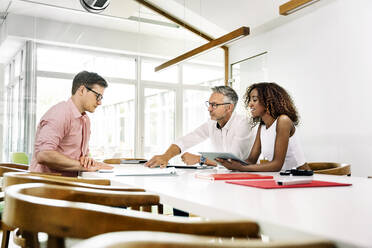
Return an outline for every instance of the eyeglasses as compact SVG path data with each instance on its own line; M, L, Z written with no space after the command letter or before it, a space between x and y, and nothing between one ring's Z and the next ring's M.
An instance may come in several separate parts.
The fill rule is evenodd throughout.
M97 92L89 87L85 86L86 89L92 92L96 95L96 99L97 101L101 101L103 99L103 95Z
M206 107L208 107L208 109L211 105L212 109L216 109L218 106L223 105L232 104L230 103L212 103L208 101L205 102Z

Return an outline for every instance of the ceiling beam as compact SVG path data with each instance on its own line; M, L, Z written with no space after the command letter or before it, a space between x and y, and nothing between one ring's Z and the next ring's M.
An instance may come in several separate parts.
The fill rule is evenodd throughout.
M308 6L314 3L320 1L318 0L292 0L280 5L279 10L280 15L288 15L299 10Z
M187 23L182 20L181 20L167 12L163 10L149 2L145 0L133 0L144 6L152 10L171 21L183 27L193 33L207 40L208 41L212 41L214 38L211 36L193 27ZM225 46L221 47L224 48L228 48Z
M155 71L158 71L167 67L171 65L176 64L186 59L188 59L187 56L192 57L202 52L211 49L209 48L205 48L216 42L216 40L220 39L225 36L223 36L215 40L213 37L195 28L189 24L165 11L162 9L145 0L133 0L140 4L152 10L160 15L177 24L183 27L193 33L209 41L210 42L200 47L186 53L159 66L155 68ZM220 46L224 51L224 77L225 85L228 86L229 70L229 48L224 45ZM246 31L248 36L249 32L249 28L247 28ZM176 61L179 60L179 62Z
M156 68L155 66L155 71L158 71L179 63L206 52L212 49L223 46L223 44L225 44L233 41L249 34L249 28L247 27L242 27L229 33L225 35L211 41L201 46L183 54L158 66ZM225 59L226 61L226 56ZM228 67L227 70L228 72Z

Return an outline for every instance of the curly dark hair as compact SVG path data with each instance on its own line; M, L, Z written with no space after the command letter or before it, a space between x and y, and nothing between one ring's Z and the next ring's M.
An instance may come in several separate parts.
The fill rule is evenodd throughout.
M249 108L250 94L254 88L258 91L258 97L259 101L268 111L271 116L275 119L279 117L280 115L285 114L293 121L294 125L298 125L299 121L299 116L295 106L292 99L285 89L275 83L262 82L260 83L255 83L248 87L244 96L244 102L247 109ZM254 118L253 121L256 124L263 121L259 118Z

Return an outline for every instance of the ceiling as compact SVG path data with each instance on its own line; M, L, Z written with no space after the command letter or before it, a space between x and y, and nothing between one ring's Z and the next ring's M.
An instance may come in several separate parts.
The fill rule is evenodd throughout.
M145 34L163 37L171 37L177 39L201 41L197 35L191 33L176 25L152 11L140 5L133 0L112 0L108 8L101 14L95 14L87 13L81 6L79 0L0 0L0 12L4 12L30 16L66 22L131 32L140 32ZM252 28L265 24L278 16L278 6L287 0L233 0L229 1L223 0L148 0L148 1L215 38L221 36L242 26L248 26ZM147 22L138 22L137 18L143 19Z

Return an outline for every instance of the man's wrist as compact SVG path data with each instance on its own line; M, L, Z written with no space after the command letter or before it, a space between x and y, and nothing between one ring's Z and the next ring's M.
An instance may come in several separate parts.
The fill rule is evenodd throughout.
M205 165L206 161L206 158L202 156L200 156L199 161L200 166L201 165Z

